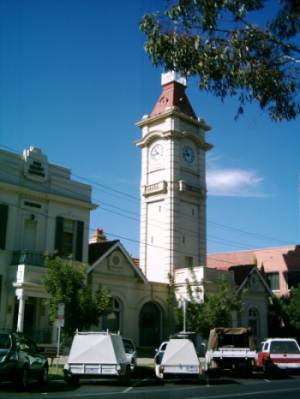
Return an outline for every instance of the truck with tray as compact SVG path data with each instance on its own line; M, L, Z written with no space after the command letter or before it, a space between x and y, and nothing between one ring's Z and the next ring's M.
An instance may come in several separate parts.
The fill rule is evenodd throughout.
M249 374L255 367L257 354L255 345L255 341L250 328L213 328L210 332L205 359L205 369L207 374L213 377L219 377L224 370L233 370Z

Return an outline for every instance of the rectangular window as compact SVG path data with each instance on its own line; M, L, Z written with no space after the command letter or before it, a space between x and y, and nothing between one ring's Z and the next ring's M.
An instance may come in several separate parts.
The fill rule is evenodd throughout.
M278 290L280 289L279 278L279 273L277 272L269 272L271 273L266 273L266 279L267 283L271 290Z
M191 256L185 256L185 267L190 268L192 268L194 266L193 261L193 257Z
M77 221L60 217L57 217L56 224L55 249L58 255L63 257L74 256L74 259L78 261L82 261L83 240L84 224L82 221Z
M287 273L288 277L288 287L289 289L293 287L295 287L300 284L300 271L292 271L294 272L289 272Z
M4 204L0 204L0 249L6 249L6 238L7 230L8 212L8 205Z
M69 256L73 254L74 254L75 244L75 232L76 234L75 227L75 222L72 220L64 219L62 237L62 248L61 255L64 256Z

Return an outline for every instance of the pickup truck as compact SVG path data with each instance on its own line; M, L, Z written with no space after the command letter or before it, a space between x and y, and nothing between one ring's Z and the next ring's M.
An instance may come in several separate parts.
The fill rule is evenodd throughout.
M210 332L207 349L205 357L205 369L207 374L211 376L219 377L223 370L238 370L243 372L250 373L256 364L257 353L255 349L255 343L250 328L214 328Z

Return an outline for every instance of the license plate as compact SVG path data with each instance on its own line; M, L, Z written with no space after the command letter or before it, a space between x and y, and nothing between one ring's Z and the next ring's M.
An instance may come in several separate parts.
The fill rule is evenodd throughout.
M86 374L99 374L99 368L86 368Z
M193 373L197 373L198 372L198 368L194 366L188 366L187 365L186 370L192 373L193 371Z

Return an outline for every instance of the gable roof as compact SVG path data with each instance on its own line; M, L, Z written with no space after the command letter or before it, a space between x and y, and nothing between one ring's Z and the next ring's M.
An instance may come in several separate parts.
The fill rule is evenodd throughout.
M119 249L123 254L128 261L130 266L138 278L139 277L143 283L147 283L148 281L146 277L143 273L141 269L137 266L132 258L128 253L124 246L123 246L119 240L114 240L112 241L106 241L97 243L93 243L89 244L89 262L90 266L87 271L87 274L91 272L101 263L103 259L110 255L114 250Z
M97 242L93 243L90 243L89 246L88 261L89 265L93 265L96 260L100 258L116 244L120 240L114 240L110 241L106 241L98 243Z
M267 283L260 272L257 268L258 267L252 267L252 269L248 273L237 289L237 293L241 292L244 288L249 280L253 274L255 274L259 277L258 278L268 294L272 297L274 297L274 295L272 291L269 287Z

